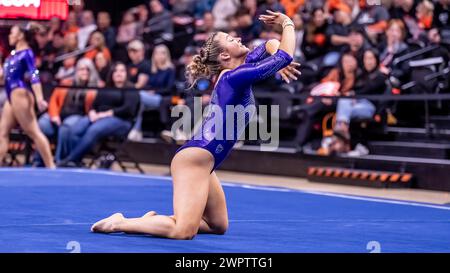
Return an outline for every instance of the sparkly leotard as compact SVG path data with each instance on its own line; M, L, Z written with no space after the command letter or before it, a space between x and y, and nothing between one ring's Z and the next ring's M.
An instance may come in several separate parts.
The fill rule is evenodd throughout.
M25 80L25 76L28 71L29 75L31 84L40 83L39 72L36 68L34 62L34 55L31 49L26 49L18 51L13 50L10 55L5 61L4 67L5 79L5 88L8 99L10 102L11 94L16 88L24 88L32 92L29 84Z
M224 73L217 83L212 95L210 105L210 109L220 109L222 114L217 114L217 111L210 111L203 120L201 129L184 145L179 148L177 152L189 147L196 147L208 150L213 156L215 161L212 172L220 165L231 151L234 145L248 124L251 117L249 112L245 112L245 122L238 122L239 118L233 118L233 128L226 127L227 119L231 119L227 114L227 106L241 106L244 108L255 105L255 101L252 90L252 84L256 82L264 79L272 75L292 62L292 57L283 50L279 50L273 55L268 54L265 49L265 44L262 44L248 54L244 63L235 69ZM223 126L220 127L227 129L219 129L209 125L219 123ZM229 129L232 129L232 135L225 131Z

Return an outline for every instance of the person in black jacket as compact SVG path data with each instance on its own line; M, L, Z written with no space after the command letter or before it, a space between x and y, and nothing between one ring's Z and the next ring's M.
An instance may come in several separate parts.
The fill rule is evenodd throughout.
M64 160L58 165L63 166L69 166L73 164L79 165L84 155L92 149L96 143L108 136L115 136L122 137L126 136L131 128L139 106L139 93L123 89L132 86L127 79L127 69L125 64L119 62L113 65L106 85L112 89L108 90L99 91L94 101L93 106L88 115L79 120L71 129L73 138L71 143L74 148Z

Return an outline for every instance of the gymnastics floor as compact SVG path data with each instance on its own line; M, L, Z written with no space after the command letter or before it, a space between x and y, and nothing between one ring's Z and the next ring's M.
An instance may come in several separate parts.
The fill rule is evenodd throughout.
M271 187L258 187L223 182L229 211L230 225L228 232L222 236L201 234L189 241L177 241L141 235L114 234L110 235L90 233L91 224L115 212L122 212L128 217L138 217L153 209L160 214L172 214L172 191L170 178L139 175L130 175L116 172L69 169L50 170L25 168L21 169L0 169L0 252L127 252L174 252L178 253L205 252L248 252L252 253L303 252L417 252L450 252L450 206L446 206L373 198L302 191Z

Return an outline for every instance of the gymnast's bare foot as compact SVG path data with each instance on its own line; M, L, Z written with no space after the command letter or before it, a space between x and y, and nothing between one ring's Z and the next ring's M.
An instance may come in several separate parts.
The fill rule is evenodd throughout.
M91 231L93 232L104 233L110 233L117 232L116 228L119 224L123 222L125 218L124 217L122 213L115 213L109 217L101 220L97 222L91 227Z

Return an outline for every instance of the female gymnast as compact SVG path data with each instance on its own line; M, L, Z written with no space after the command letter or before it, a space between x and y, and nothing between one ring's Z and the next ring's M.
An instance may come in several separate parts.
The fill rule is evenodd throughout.
M47 108L47 103L44 99L39 77L39 71L35 68L34 55L30 45L34 44L34 40L36 33L41 27L35 24L30 23L24 28L17 25L12 27L9 36L9 44L15 47L10 56L6 59L4 67L5 87L8 100L5 103L1 117L0 126L0 164L2 164L4 157L8 151L9 133L18 123L22 129L34 142L38 151L42 156L46 167L51 168L55 167L49 143L47 139L40 129L36 118L35 107L35 98L40 112ZM25 73L29 73L31 87L25 80Z
M117 213L94 224L90 229L94 232L110 233L114 232L140 233L175 239L191 239L198 233L224 234L228 227L228 216L224 192L214 171L230 152L237 139L231 140L222 140L215 138L205 137L214 133L203 128L201 141L194 138L188 142L178 150L171 164L171 172L173 179L173 198L174 216L157 215L153 210L139 218L125 218L121 213ZM211 104L218 105L224 112L226 105L241 105L245 107L255 103L251 88L252 84L274 74L280 70L285 80L296 79L295 74L300 73L294 68L299 64L291 63L295 47L294 25L289 17L283 14L267 11L268 15L261 15L259 19L269 25L281 25L283 29L281 42L271 40L249 53L249 49L241 44L240 39L234 38L223 32L212 33L201 50L199 55L196 55L191 63L187 68L189 78L194 81L202 77L213 77L217 79ZM221 121L225 123L225 113ZM204 122L214 117L210 115Z

